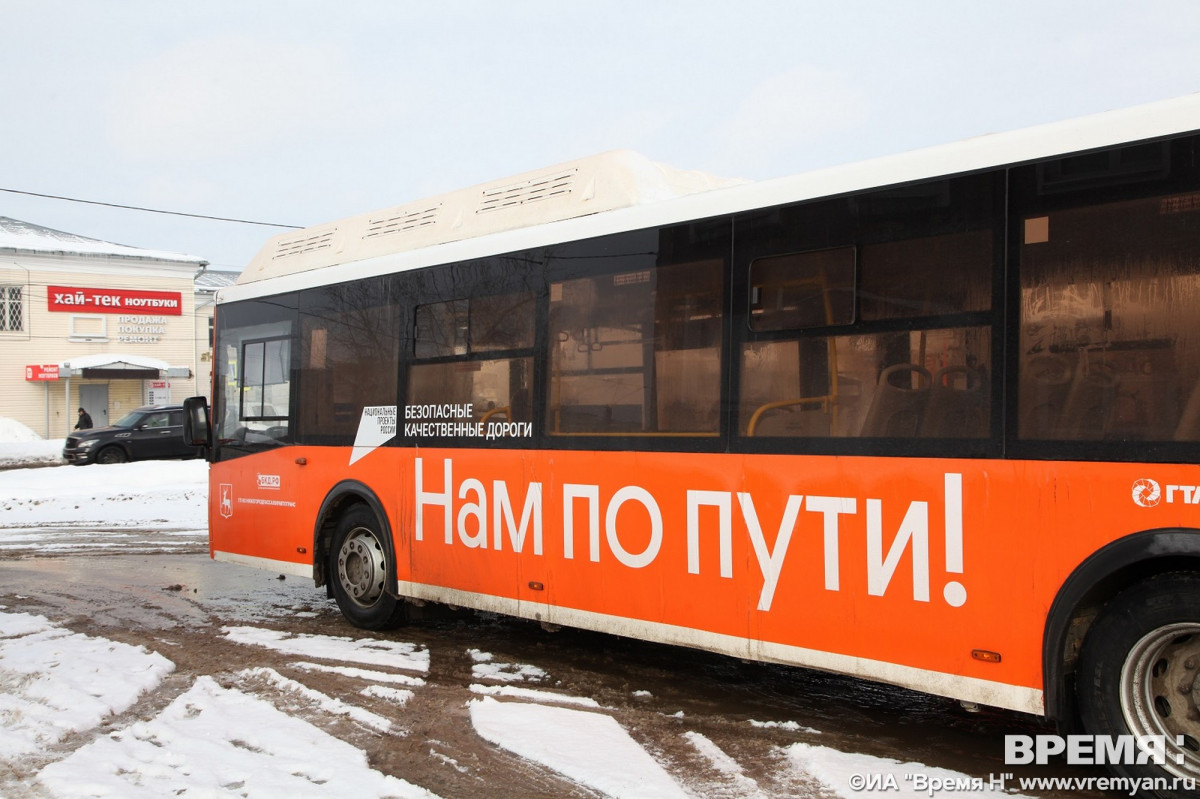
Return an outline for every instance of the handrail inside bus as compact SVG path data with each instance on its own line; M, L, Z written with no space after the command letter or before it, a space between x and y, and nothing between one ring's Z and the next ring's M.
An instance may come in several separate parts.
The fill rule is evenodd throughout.
M752 415L748 424L746 434L749 438L754 436L758 425L764 415L772 410L799 405L817 404L823 412L829 413L836 408L837 396L833 394L820 396L804 397L770 402L758 407Z
M503 414L505 418L511 419L511 406L503 406L490 409L481 416L480 423L486 422L493 416Z

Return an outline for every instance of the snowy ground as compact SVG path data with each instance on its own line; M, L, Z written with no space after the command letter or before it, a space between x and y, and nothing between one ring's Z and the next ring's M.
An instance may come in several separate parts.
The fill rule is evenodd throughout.
M429 797L430 791L372 767L363 751L309 721L314 713L338 718L371 736L405 737L404 706L427 687L431 652L423 645L401 641L279 631L266 624L221 626L223 641L286 658L288 673L313 676L301 681L264 666L189 677L170 700L153 701L177 675L170 640L150 647L72 631L69 625L11 607L21 597L20 586L0 587L0 795L11 797L149 797L178 796L317 797ZM472 681L464 715L477 737L580 788L580 795L648 798L710 795L717 784L723 797L779 796L746 774L738 760L700 732L680 730L679 738L710 775L701 783L663 763L593 697L554 689L538 666L504 662L485 650L467 649ZM78 539L107 553L119 552L126 536L133 546L162 551L204 546L206 463L193 461L0 470L0 556L37 559L82 551ZM759 725L790 726L809 741L778 746L774 754L795 796L857 796L852 775L921 773L945 779L966 779L968 775L820 746L821 732L793 721L747 722L747 736ZM0 462L51 462L60 442L0 441ZM361 682L361 704L332 696L306 684L331 673ZM901 780L893 796L927 796L927 792ZM20 763L45 762L34 774L21 777ZM962 790L949 796L999 796L996 792ZM17 437L0 421L0 436ZM387 715L363 707L379 707L382 699Z

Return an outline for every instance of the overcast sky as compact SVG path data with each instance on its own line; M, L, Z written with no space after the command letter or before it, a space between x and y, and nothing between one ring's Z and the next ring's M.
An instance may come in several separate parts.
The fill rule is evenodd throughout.
M358 0L0 0L3 40L0 50L0 188L198 214L305 226L406 202L612 149L629 148L671 166L754 180L1200 92L1200 0L1055 0L968 2L961 0L514 1ZM277 228L189 219L2 193L0 215L118 243L198 255L218 269L240 270Z

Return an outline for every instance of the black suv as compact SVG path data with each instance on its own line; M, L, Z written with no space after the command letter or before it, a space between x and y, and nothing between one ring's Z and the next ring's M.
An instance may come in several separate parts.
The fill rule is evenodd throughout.
M74 432L67 438L62 457L73 465L119 463L138 460L197 457L201 454L198 448L185 445L183 437L183 406L148 406L132 411L111 426Z

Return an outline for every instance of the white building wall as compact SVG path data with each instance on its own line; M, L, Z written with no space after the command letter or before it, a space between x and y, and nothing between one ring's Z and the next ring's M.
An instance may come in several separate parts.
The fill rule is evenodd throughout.
M74 377L48 381L26 381L26 366L70 363L72 358L95 355L122 355L155 359L176 367L187 367L194 373L192 378L165 378L170 384L166 399L175 403L196 392L200 348L207 350L207 321L203 338L197 335L194 280L202 262L195 262L54 253L0 252L0 286L20 285L23 293L23 331L0 331L0 416L16 419L44 437L63 438L75 424L81 385L102 383L108 386L108 420L113 421L146 401L148 383L135 379L94 380ZM110 312L87 309L64 311L51 309L52 287L167 292L179 294L181 314L164 314L155 309Z

